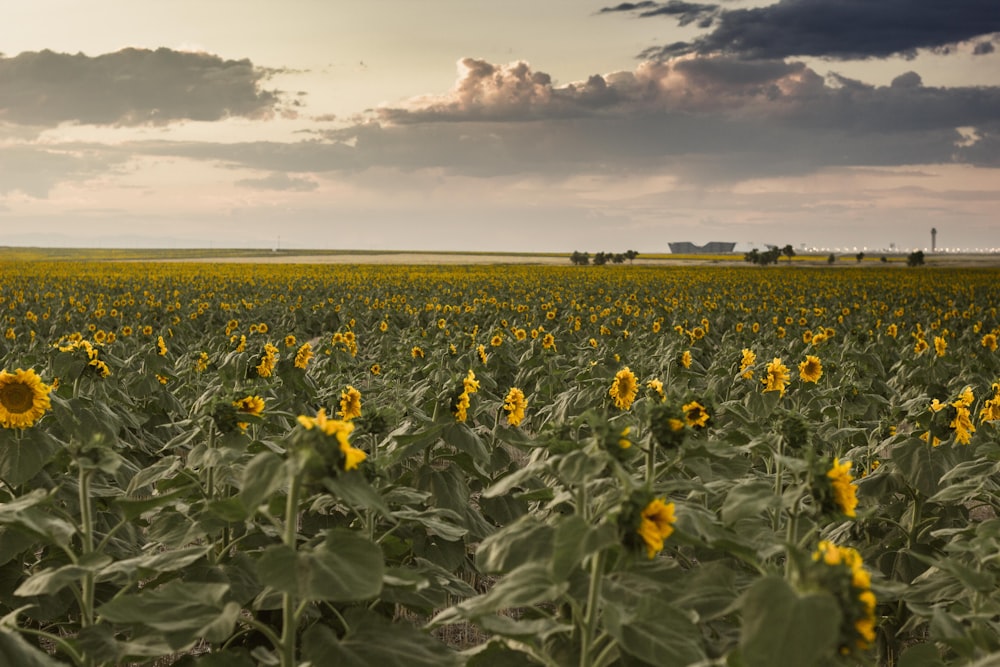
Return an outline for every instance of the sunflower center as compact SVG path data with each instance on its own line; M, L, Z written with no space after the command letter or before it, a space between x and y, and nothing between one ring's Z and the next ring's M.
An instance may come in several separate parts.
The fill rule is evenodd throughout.
M31 387L24 384L15 382L0 387L0 403L9 413L16 414L23 414L31 411L34 406L34 400L35 394Z

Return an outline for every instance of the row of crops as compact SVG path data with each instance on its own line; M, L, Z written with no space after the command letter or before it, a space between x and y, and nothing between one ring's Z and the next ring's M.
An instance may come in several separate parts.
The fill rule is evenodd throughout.
M6 261L0 272L0 665L390 665L551 666L993 665L1000 659L1000 462L999 274L996 270L706 267L685 268L455 267L149 264Z

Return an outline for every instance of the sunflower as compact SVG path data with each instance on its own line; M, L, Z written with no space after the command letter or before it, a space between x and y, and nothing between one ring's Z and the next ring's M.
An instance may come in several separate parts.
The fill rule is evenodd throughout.
M831 483L835 503L842 513L849 517L856 517L855 509L857 505L856 487L852 485L853 477L850 473L851 461L840 462L839 458L835 458L833 466L826 474Z
M710 417L704 406L696 401L693 401L682 406L682 410L684 413L687 426L694 428L702 428L706 426Z
M368 457L363 450L353 447L349 442L349 435L354 429L354 424L348 421L334 420L326 418L325 409L320 408L315 418L301 415L297 418L298 423L308 430L315 428L328 436L336 436L340 450L344 458L343 463L343 470L348 471L357 468L359 464Z
M981 341L982 346L992 352L995 352L998 348L998 344L997 335L990 333L984 335Z
M837 599L843 614L840 642L840 652L846 656L855 650L867 650L873 645L875 638L875 611L877 600L870 588L872 575L864 568L860 554L853 548L840 546L828 541L821 541L811 557L817 568L812 570L813 576L819 579Z
M424 351L418 346L414 346L411 350L411 356L415 359L420 358L424 358Z
M675 507L674 503L665 503L664 498L654 498L641 512L640 524L637 531L645 544L647 552L647 557L651 559L663 549L665 539L671 536L676 518L674 513Z
M821 361L817 356L811 355L807 355L805 360L799 364L799 373L800 379L804 382L816 383L819 380L823 373Z
M682 354L679 363L686 369L690 369L692 362L692 356L690 352L686 350Z
M753 366L756 362L756 354L751 350L747 348L743 348L741 354L740 370L741 376L745 379L752 379L754 373Z
M556 350L555 337L550 333L546 333L542 340L542 345L544 349L549 349Z
M511 387L504 399L503 408L507 415L507 421L510 426L518 426L524 418L527 404L523 391L516 387Z
M164 340L162 336L158 336L156 342L157 352L159 356L166 356L168 350Z
M609 390L609 394L613 399L615 406L622 410L629 410L635 398L638 390L638 385L636 377L627 366L617 372L612 385Z
M947 340L942 336L934 336L933 342L936 354L939 358L945 356L947 347Z
M294 367L301 369L306 369L309 362L313 357L312 347L310 343L306 342L299 347L294 358Z
M766 367L767 378L762 378L761 382L765 385L764 392L777 391L783 396L785 392L786 386L790 379L789 370L782 362L780 358L775 357Z
M360 417L362 413L361 408L361 394L357 389L349 384L342 393L339 404L339 414L344 421L350 421L355 418Z
M22 429L30 427L51 407L49 396L50 387L42 383L38 375L32 369L26 370L18 369L13 373L0 370L0 423L5 428L15 428Z
M659 398L661 402L665 401L666 399L664 388L661 380L654 378L647 382L646 386L654 392Z

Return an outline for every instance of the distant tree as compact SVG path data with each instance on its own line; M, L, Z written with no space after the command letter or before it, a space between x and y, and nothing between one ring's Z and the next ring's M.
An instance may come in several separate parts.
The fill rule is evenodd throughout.
M889 262L888 261L888 258L884 255L883 254L880 258L880 262L885 263Z
M923 251L917 249L917 251L910 253L907 258L907 265L911 267L922 266L925 262L925 257Z
M788 258L790 264L793 256L795 256L795 250L791 244L788 244L781 249L782 254Z
M583 252L574 251L570 257L570 261L575 265L588 265L590 262L590 258L589 253Z
M777 264L783 251L775 246L760 254L759 259L759 263L763 266L770 264Z
M755 264L759 262L759 256L760 254L757 248L754 248L748 252L744 254L744 261Z
M593 264L598 266L602 266L606 264L609 260L611 258L610 254L606 253L601 250L594 255L593 260Z
M836 259L836 255L834 253L830 253L827 260L829 264L831 264L835 263Z
M866 253L862 252L858 252L856 256L856 260L860 263L864 258Z
M623 264L626 258L625 254L620 253L616 253L612 255L612 262L616 264Z
M628 260L631 265L634 259L639 256L639 252L631 249L630 249L625 252L625 256Z

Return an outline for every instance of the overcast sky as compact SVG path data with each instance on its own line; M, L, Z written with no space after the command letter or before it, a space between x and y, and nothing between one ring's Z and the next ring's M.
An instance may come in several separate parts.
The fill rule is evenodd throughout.
M936 227L938 247L1000 248L1000 3L996 0L677 0L612 3L589 0L364 0L4 0L0 60L0 245L554 251L666 251L668 241L766 243L847 248L926 248Z

